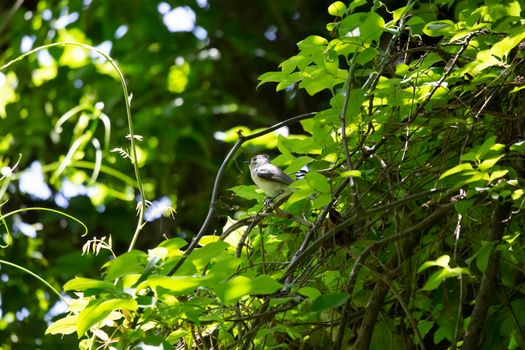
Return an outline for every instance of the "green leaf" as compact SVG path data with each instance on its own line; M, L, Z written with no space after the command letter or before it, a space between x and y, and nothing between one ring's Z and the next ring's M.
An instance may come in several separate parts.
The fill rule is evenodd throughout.
M317 288L311 287L302 287L304 288L300 288L297 292L302 295L306 297L311 299L315 299L319 297L321 294L321 293Z
M136 345L130 350L169 350L173 349L173 348L168 342L164 341L163 337L162 337L150 335L143 339Z
M257 88L263 84L270 82L280 82L286 79L286 75L282 72L266 72L258 77L259 83L257 86Z
M520 33L515 35L506 37L492 46L490 50L491 54L501 59L506 59L512 49L525 39L525 30L522 28Z
M469 170L473 170L473 168L471 164L469 163L462 163L444 172L440 177L440 179L442 179L451 175Z
M339 293L325 294L321 295L314 300L312 304L312 312L318 312L328 310L338 307L342 305L347 301L349 297L348 293L343 292Z
M360 13L356 13L346 17L341 21L338 28L340 37L356 44L354 51L357 51L358 48L365 43L370 43L373 41L378 41L384 30L385 23L382 17L374 12L370 12L366 13L362 12Z
M421 272L426 269L432 266L436 266L447 267L450 261L450 256L448 255L444 255L433 261L427 261L421 265L419 269L418 268L418 272Z
M433 273L431 275L423 287L422 290L427 291L431 291L437 289L440 285L446 278L447 274L445 269L440 269L440 270Z
M77 320L77 333L79 337L83 336L91 327L105 319L114 311L119 309L135 311L137 308L137 302L132 299L116 299L102 300L98 299L89 303L87 307L79 313Z
M525 191L522 189L518 189L514 191L513 192L511 196L514 201L515 201L522 197L525 193Z
M184 240L181 238L177 237L175 238L169 239L162 242L157 246L162 247L168 249L168 255L173 255L177 253L179 253L179 249L187 245L188 243Z
M455 30L455 23L450 20L438 20L440 21L436 21L428 22L423 29L423 32L427 35L433 37L447 35L454 32Z
M217 296L222 302L224 305L228 306L233 304L243 297L249 295L251 288L251 279L247 277L243 276L237 276L228 281L216 284L214 290Z
M357 170L347 170L349 171L345 171L340 174L341 177L361 177L361 171Z
M488 266L488 262L491 254L493 250L497 243L496 241L481 241L481 246L473 256L467 259L466 258L466 263L470 265L474 259L477 267L480 271L485 272Z
M499 155L499 156L484 160L478 167L480 171L485 171L489 169L495 165L500 159L504 157L504 155Z
M83 336L91 327L105 319L114 311L119 309L135 311L137 308L137 302L132 299L127 299L117 298L119 299L100 300L98 299L93 301L83 310L79 313L77 320L77 333L79 337Z
M495 180L504 176L508 173L509 170L505 169L506 170L497 170L493 172L490 174L489 183Z
M337 1L333 3L328 7L328 13L333 16L340 17L341 17L345 14L346 10L346 6L343 2L339 1Z
M229 244L222 241L211 243L201 248L195 249L188 257L188 261L190 261L199 269L207 265L212 259L217 257L224 253L229 246Z
M314 189L322 193L330 193L331 191L331 186L326 177L322 175L315 171L309 171L305 176L306 179L309 185Z
M310 36L309 36L297 44L300 50L305 52L306 53L319 53L323 51L325 46L328 44L328 40L320 36L314 35Z
M107 268L106 273L105 280L109 281L113 281L117 278L130 274L135 273L141 273L144 269L147 263L147 254L141 251L135 250L123 254L119 256L115 259L110 261L103 265L103 268Z
M434 322L426 320L418 320L417 323L417 327L420 333L422 338L424 338L428 333L430 331L434 324ZM419 342L419 340L417 337L416 340L417 338Z
M444 280L450 277L456 277L462 274L470 274L468 270L464 268L457 267L453 268L446 266L441 269L433 273L429 278L421 290L428 291L435 290Z
M169 70L167 78L167 85L168 91L175 93L180 93L184 92L189 81L190 65L186 62L182 63L184 64L178 65L173 65Z
M254 185L250 185L248 186L244 185L240 185L228 189L228 190L233 192L236 196L250 200L256 199L257 200L261 199L264 195L260 193L256 192L257 187Z
M257 277L251 281L251 287L250 294L259 294L266 295L275 293L284 286L269 276L262 275Z
M510 150L513 151L524 153L525 153L525 140L514 143L510 146Z
M142 282L137 288L137 290L141 290L149 287L155 290L160 287L171 291L175 293L183 293L190 292L205 284L206 280L206 277L182 276L172 276L152 275L147 277L146 281Z
M358 7L359 7L366 4L367 2L367 0L353 0L349 6L350 11L352 11Z
M463 215L467 214L468 210L471 208L474 203L474 200L470 199L463 199L465 200L460 200L455 203L454 205L457 213Z
M77 315L72 315L70 316L66 316L54 322L46 328L45 334L70 334L75 332L77 328L76 329L76 325Z
M205 235L199 240L198 244L201 246L205 246L211 243L213 243L219 241L220 237L215 235Z
M373 59L379 55L380 51L373 47L368 47L362 51L357 54L356 58L356 62L359 64L364 65L368 63L373 60Z
M112 292L118 292L114 284L110 282L86 278L75 278L65 283L64 288L63 286L64 291L68 291L72 290L79 291L85 291L91 289L99 289Z

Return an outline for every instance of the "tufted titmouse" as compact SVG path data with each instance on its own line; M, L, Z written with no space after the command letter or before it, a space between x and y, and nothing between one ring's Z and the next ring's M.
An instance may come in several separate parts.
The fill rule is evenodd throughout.
M287 193L291 191L288 186L294 181L290 177L279 168L271 163L267 155L261 154L253 157L249 163L250 172L252 179L256 185L264 191L268 196L273 197L283 193Z

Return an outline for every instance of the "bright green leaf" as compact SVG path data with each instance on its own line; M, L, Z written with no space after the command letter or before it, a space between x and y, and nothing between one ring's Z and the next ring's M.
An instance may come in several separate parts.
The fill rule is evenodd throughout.
M453 22L449 20L441 20L437 21L433 21L426 24L423 30L424 33L429 36L434 37L446 35L450 33L454 32L455 28L454 22Z
M525 140L514 143L510 146L510 150L513 151L525 153Z
M251 281L251 287L250 294L261 294L266 295L275 293L284 286L269 276L262 275L257 277Z
M473 170L473 168L471 164L469 163L462 163L444 172L440 177L440 179L442 179L451 175L469 170Z
M194 250L189 256L187 260L194 264L198 269L202 268L208 264L212 259L217 257L224 253L229 246L229 244L222 241L217 241L219 242L210 243L203 247Z
M337 1L333 3L328 7L328 13L333 16L340 17L342 17L345 13L346 9L346 5L342 2L341 1Z
M306 179L309 185L314 189L322 193L330 193L331 191L331 186L326 177L315 171L309 171L305 176Z
M254 199L259 200L263 198L264 196L263 194L256 192L257 187L254 185L248 185L250 186L243 185L239 185L241 186L236 186L228 189L228 190L233 192L236 196L250 200Z
M428 268L429 267L434 266L447 267L449 263L450 259L450 256L446 255L444 255L433 261L427 261L422 264L418 270L418 272L420 272Z
M505 169L506 170L497 170L491 173L490 175L489 182L491 182L504 176L508 173L509 170Z
M214 290L216 294L223 304L227 305L232 305L244 296L249 295L251 288L251 284L252 280L250 278L243 276L237 276L226 282L219 283L215 285Z
M76 329L76 325L77 315L72 315L70 316L66 316L54 322L46 328L45 334L70 334L75 332L77 328Z
M119 256L115 259L110 261L103 265L103 268L107 268L106 273L105 280L109 281L113 281L117 278L130 274L135 273L141 273L144 269L147 263L147 254L141 251L133 250L134 251L127 252Z
M362 51L357 54L356 58L356 62L361 65L364 65L368 63L378 56L380 52L379 51L379 50L373 47L368 47Z
M136 289L141 290L147 287L154 289L161 287L169 290L175 293L190 292L205 284L206 280L204 277L184 276L171 276L151 275L143 282Z
M504 155L501 155L499 156L484 160L478 167L480 171L485 171L493 167L500 159L504 157Z
M525 39L525 31L523 30L517 34L512 36L506 37L492 46L490 50L491 54L501 59L506 59L512 49Z
M95 300L79 313L76 324L77 326L77 333L79 337L83 336L91 327L105 319L114 311L120 309L135 311L138 305L136 301L131 299L120 299Z
M219 241L220 237L215 235L205 235L200 239L198 244L201 246L205 246L211 243L213 243Z
M512 199L516 201L517 200L523 196L525 192L523 189L518 189L514 191L513 190L512 196L511 194Z
M110 282L86 278L74 278L66 283L63 288L65 292L66 291L74 290L77 291L85 291L89 289L99 289L109 291L113 291L118 292L114 284Z
M350 3L349 8L351 12L358 7L359 7L366 4L367 2L367 0L354 0Z
M328 44L328 40L320 36L314 35L308 37L301 41L297 44L300 50L305 52L312 53L318 53L323 51L325 46Z
M349 171L345 171L340 174L341 177L361 177L361 171L357 170L347 170Z
M431 291L437 289L440 285L446 278L447 274L445 270L446 269L441 269L437 271L431 274L431 275L423 287L422 290L427 291Z
M182 63L184 64L178 65L174 65L170 67L167 77L167 83L168 91L175 93L180 93L184 92L189 81L190 65L186 62Z

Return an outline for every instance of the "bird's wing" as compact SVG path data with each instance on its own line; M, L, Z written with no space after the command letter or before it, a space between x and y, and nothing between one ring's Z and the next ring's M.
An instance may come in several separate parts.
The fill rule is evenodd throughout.
M266 180L279 182L287 185L292 184L293 180L279 168L271 164L265 164L258 167L256 171L258 176Z

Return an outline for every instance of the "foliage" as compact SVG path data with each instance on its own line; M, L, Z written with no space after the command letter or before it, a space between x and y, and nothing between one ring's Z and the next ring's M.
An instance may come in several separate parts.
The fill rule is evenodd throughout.
M501 3L436 1L422 4L413 0L395 10L380 2L353 1L348 4L338 1L327 7L333 19L324 35L311 35L298 42L298 53L280 63L278 71L261 74L260 84L277 83L276 91L302 89L317 99L329 95L323 110L290 118L270 128L251 132L246 126L235 135L232 128L225 139L234 143L218 172L207 218L190 244L179 237L166 239L146 252L131 248L102 264L102 277L74 277L64 284L64 291L75 297L68 304L68 313L47 328L46 334L77 334L81 348L168 349L179 346L189 348L339 348L370 349L455 348L525 348L525 314L522 279L524 263L521 208L524 201L524 136L522 55L525 28L519 1ZM274 161L289 173L309 169L290 186L294 188L292 195L270 206L254 185L239 185L229 190L247 205L230 211L226 224L214 235L210 220L225 201L218 198L226 167L243 145L255 149L261 146L253 141L270 135L276 128L298 124L303 128L292 135L272 137L280 154ZM89 108L77 124L66 159L81 160L80 156L97 154L82 151L94 137L97 122L105 120L101 113ZM184 90L187 65L169 70L168 91ZM112 242L104 238L85 245L85 250L114 252ZM121 148L121 153L141 168L140 149L131 144L131 151ZM76 45L66 45L59 57L74 57L67 54ZM6 107L17 103L15 94L10 93ZM137 170L135 187L143 185ZM59 65L72 64L66 58ZM135 233L143 228L140 220ZM65 170L58 164L52 170Z

